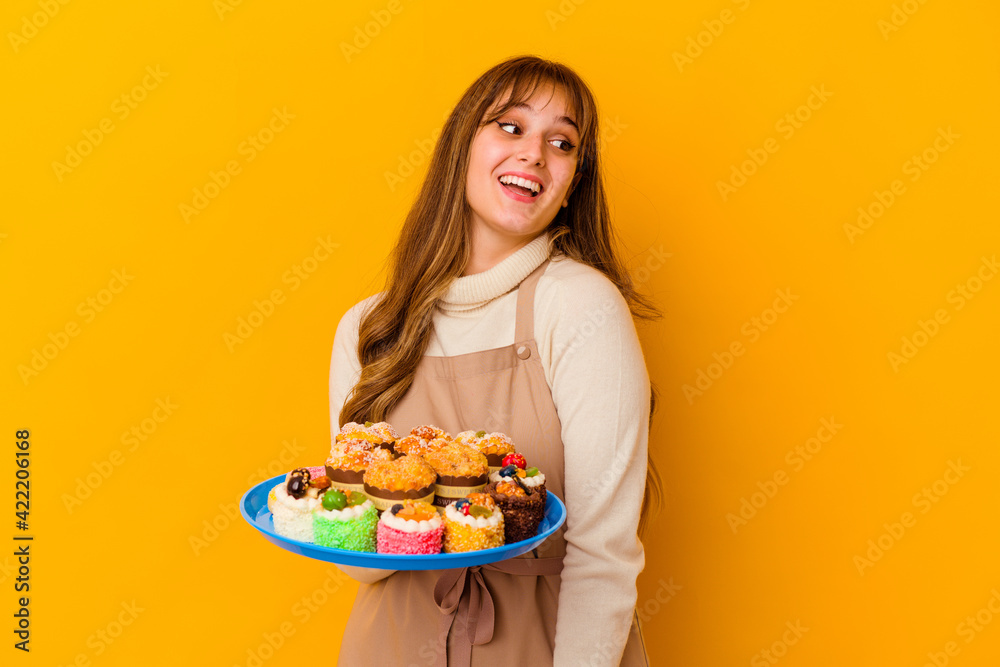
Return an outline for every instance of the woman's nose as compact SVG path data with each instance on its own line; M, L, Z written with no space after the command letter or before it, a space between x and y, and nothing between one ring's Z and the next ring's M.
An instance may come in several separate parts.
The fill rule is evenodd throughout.
M527 135L519 142L517 159L533 164L542 165L544 160L544 138L540 135Z

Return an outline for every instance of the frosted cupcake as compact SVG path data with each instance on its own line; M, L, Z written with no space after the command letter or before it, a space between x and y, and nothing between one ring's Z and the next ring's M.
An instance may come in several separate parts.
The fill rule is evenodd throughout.
M379 517L373 503L361 491L349 491L345 492L335 488L328 488L321 497L321 506L313 511L313 530L315 543L322 546L362 552L376 552L376 526Z
M394 554L436 554L441 552L444 532L443 521L433 505L420 501L406 500L401 503L393 505L389 511L383 512L377 526L377 553Z
M287 473L285 483L278 485L272 489L276 497L270 503L274 528L275 532L281 536L309 543L313 543L313 513L316 508L321 506L320 495L331 484L326 476L313 479L307 469L299 468Z
M438 475L435 487L435 505L442 507L457 499L482 491L488 481L489 467L486 457L474 449L462 443L451 442L439 449L427 453L422 456Z
M388 461L394 458L392 450L375 445L365 440L342 440L333 444L330 456L326 462L326 476L330 478L332 485L342 490L363 492L363 475L368 466L377 461Z
M504 520L502 512L490 496L482 493L475 493L449 504L444 511L445 534L444 541L444 553L465 552L493 548L504 545Z
M486 491L493 499L503 514L505 543L509 544L534 537L543 518L545 501L540 491L527 488L519 483L519 478L515 477L512 482L509 477L497 482L491 482L485 487Z
M364 491L372 501L378 510L383 511L404 500L422 500L431 504L434 499L434 486L437 476L431 466L419 456L405 456L391 461L376 461L369 466L363 476Z
M515 452L514 444L508 435L499 432L489 433L481 429L480 431L465 431L455 436L455 441L469 445L487 457L491 472L498 470L502 465L503 456Z
M364 440L376 446L391 450L399 435L388 422L366 422L362 424L350 422L343 426L335 438L336 442L351 440Z
M517 483L528 492L540 491L543 508L545 503L547 492L545 483L546 479L544 474L539 471L537 467L526 467L526 460L521 454L515 453L504 457L501 468L492 472L489 477L490 482L508 481Z

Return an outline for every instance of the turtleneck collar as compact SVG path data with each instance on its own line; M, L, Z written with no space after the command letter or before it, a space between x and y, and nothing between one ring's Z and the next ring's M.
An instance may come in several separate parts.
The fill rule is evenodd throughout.
M448 291L437 305L440 309L450 311L467 311L482 307L494 299L507 293L515 288L550 255L550 240L547 231L494 266L483 272L455 279Z

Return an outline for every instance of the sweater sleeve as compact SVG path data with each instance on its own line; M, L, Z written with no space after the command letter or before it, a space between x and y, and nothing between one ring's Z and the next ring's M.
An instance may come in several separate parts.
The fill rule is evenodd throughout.
M590 270L558 286L550 302L541 306L559 313L555 319L551 310L546 319L554 322L549 343L551 390L560 420L564 452L564 490L568 514L565 535L567 545L561 581L553 663L557 667L583 665L619 665L627 641L637 598L636 578L644 566L644 550L636 532L646 477L650 384L641 348L628 306L616 287L600 273Z
M357 354L358 336L358 329L362 315L375 297L370 297L351 308L341 319L335 335L331 361L329 393L330 397L331 443L340 429L339 415L348 395L360 377L361 367ZM396 571L340 565L336 565L340 570L360 583L369 584L376 582L390 575Z

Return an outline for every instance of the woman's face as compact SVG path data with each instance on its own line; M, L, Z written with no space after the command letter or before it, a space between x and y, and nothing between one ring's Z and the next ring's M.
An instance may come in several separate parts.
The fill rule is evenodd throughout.
M496 242L527 241L541 233L555 217L560 207L568 205L568 198L579 177L574 178L579 150L580 136L575 120L569 112L566 97L561 88L540 87L523 106L514 107L496 121L480 128L473 139L466 186L467 199L472 210L472 235L474 239L491 238ZM524 179L535 192L518 185L521 181L507 182L513 178Z

